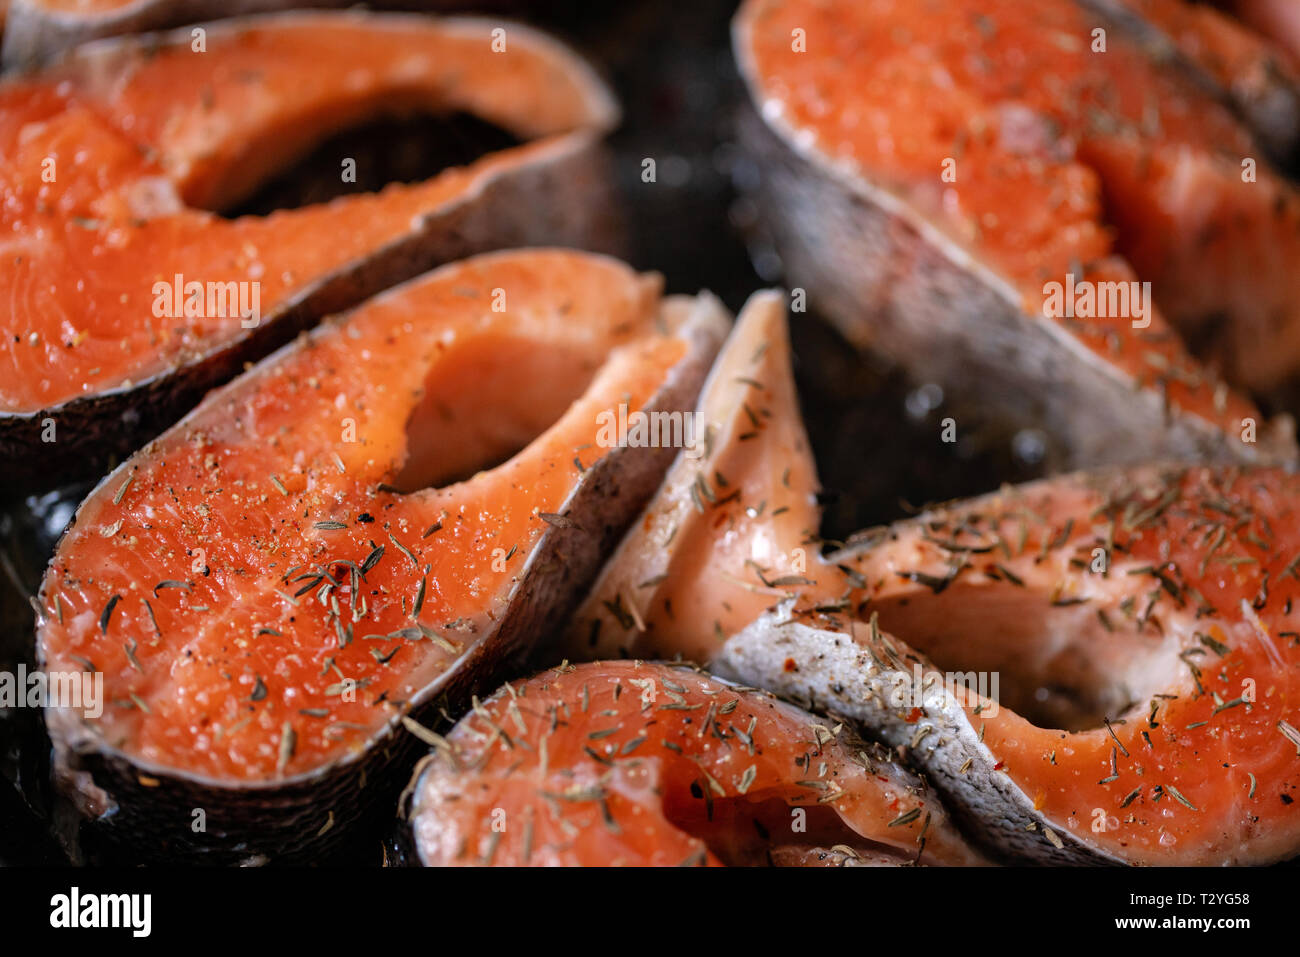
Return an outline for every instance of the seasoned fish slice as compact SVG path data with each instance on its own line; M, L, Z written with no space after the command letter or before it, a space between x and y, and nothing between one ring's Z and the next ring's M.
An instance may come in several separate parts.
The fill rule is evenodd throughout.
M1057 864L1095 860L1174 865L1265 864L1300 853L1300 730L1296 685L1300 655L1300 613L1294 606L1300 545L1295 506L1300 497L1297 477L1274 469L1146 468L1066 476L947 506L869 534L829 558L854 582L850 613L826 615L792 600L729 641L715 665L720 672L858 719L921 766L955 811L984 821L988 843L1024 859Z
M1300 359L1300 325L1294 281L1300 238L1300 202L1293 187L1273 172L1232 113L1177 72L1162 68L1139 46L1113 30L1105 54L1090 49L1092 21L1072 0L1035 3L941 0L922 29L914 4L891 0L868 4L749 0L734 22L734 47L755 108L743 133L762 169L758 197L793 285L802 289L856 343L889 355L921 381L938 381L956 401L1046 433L1050 466L1173 458L1255 462L1290 461L1295 454L1289 421L1270 433L1255 407L1190 355L1175 329L1191 337L1239 383L1267 389L1289 376ZM1257 159L1252 182L1242 179L1245 159Z
M878 865L985 863L954 830L935 795L882 748L862 742L849 731L754 690L739 688L688 668L624 661L560 667L506 686L467 714L438 746L412 781L410 821L419 858L425 865L819 865L848 861Z
M0 293L11 306L0 321L0 349L11 374L0 377L0 447L13 485L36 485L50 475L93 474L113 453L125 454L179 416L205 391L319 318L449 259L501 246L547 243L603 246L608 240L597 142L618 115L607 90L572 52L528 27L512 27L505 53L491 49L494 21L354 13L314 13L222 21L208 26L204 49L194 49L189 31L89 44L51 69L0 84L0 190L8 254L0 259ZM471 113L525 141L429 179L265 216L225 220L208 211L232 207L332 133L380 115Z
M659 280L589 253L539 250L491 254L459 262L408 283L309 333L206 398L190 415L119 467L84 501L49 566L39 600L38 659L48 672L103 680L102 715L64 704L47 710L49 731L79 797L116 812L108 822L119 839L143 842L151 854L299 856L338 837L376 799L411 743L402 719L447 700L453 707L570 609L627 523L657 485L670 456L654 448L605 448L596 443L601 414L622 405L649 411L690 408L726 328L727 313L713 298L659 300ZM205 808L207 831L191 832L190 813Z

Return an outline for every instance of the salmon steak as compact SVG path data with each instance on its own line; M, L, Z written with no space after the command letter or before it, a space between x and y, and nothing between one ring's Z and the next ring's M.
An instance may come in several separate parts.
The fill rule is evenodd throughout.
M727 639L788 593L802 590L817 572L819 547L816 467L798 408L784 304L779 294L757 293L742 311L703 388L695 413L696 446L679 452L652 501L630 529L565 630L561 652L574 660L623 657L676 657L707 664Z
M493 51L494 21L353 13L308 13L222 21L201 30L87 44L49 69L0 82L0 188L6 255L0 258L0 293L11 306L0 321L0 347L8 374L0 379L0 449L18 486L39 486L44 476L88 477L180 417L206 391L315 321L448 260L502 246L552 244L606 248L610 224L599 200L604 174L597 143L618 115L608 91L571 51L532 29L511 24L503 52ZM428 179L260 216L221 217L329 136L378 116L469 114L520 141ZM342 180L357 173L337 159Z
M690 408L727 325L727 312L710 296L660 298L659 280L593 254L538 250L489 254L450 265L405 284L306 334L207 397L193 412L122 464L83 502L49 566L39 600L38 659L49 674L87 673L104 682L102 714L51 705L46 718L64 780L83 807L132 840L151 834L165 854L294 858L345 832L414 742L403 725L438 701L452 708L522 654L551 621L565 615L661 478L671 452L600 444L600 423L621 409L654 414ZM192 808L206 808L207 831L191 834Z
M903 522L867 532L827 558L850 582L842 612L816 608L808 595L792 598L728 641L715 663L720 672L860 721L922 769L956 813L979 822L974 833L1015 859L1059 864L1101 861L1159 865L1266 864L1300 853L1300 690L1300 609L1294 608L1300 562L1298 477L1274 469L1145 466L1045 480L932 510Z
M935 0L920 18L917 5L903 0L746 0L734 21L734 48L753 105L741 134L760 171L754 197L790 281L853 342L899 363L918 382L938 382L960 409L977 409L1013 429L1034 428L1044 433L1049 468L1170 459L1268 464L1295 459L1291 422L1268 427L1251 401L1234 387L1266 391L1290 379L1300 362L1300 307L1294 279L1300 258L1300 194L1275 170L1235 111L1195 77L1186 57L1173 64L1153 52L1142 34L1075 0Z
M470 711L445 738L432 735L434 750L412 779L409 817L418 857L426 866L629 865L639 866L774 865L808 866L984 863L956 832L934 793L879 745L865 744L841 724L825 721L754 689L737 687L687 667L625 661L561 666L504 687Z

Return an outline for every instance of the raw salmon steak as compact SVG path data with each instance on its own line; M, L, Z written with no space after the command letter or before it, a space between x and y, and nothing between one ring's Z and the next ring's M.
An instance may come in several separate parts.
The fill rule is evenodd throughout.
M1147 467L1066 476L935 509L902 523L870 531L827 559L850 583L843 610L817 609L807 595L790 600L729 641L714 665L725 673L860 720L921 767L953 808L978 817L984 841L1017 858L1052 863L1103 861L1174 865L1265 864L1300 853L1300 609L1295 608L1300 564L1300 478L1272 469Z
M540 250L489 254L452 264L391 291L301 337L206 399L178 424L122 464L84 501L49 566L41 592L37 655L47 672L103 676L103 714L56 706L46 712L51 737L77 793L129 840L152 834L165 853L294 855L344 832L413 742L402 722L438 700L453 706L523 651L577 600L619 535L659 482L671 451L600 444L600 424L621 409L654 414L690 408L727 325L726 311L712 297L660 299L659 280L593 254ZM208 830L192 837L188 817L195 806L207 809Z
M1294 460L1290 421L1270 432L1253 403L1218 379L1217 367L1240 388L1273 389L1300 368L1300 299L1295 296L1300 249L1300 195L1271 165L1233 111L1184 70L1156 57L1141 39L1073 0L940 0L920 10L908 0L747 0L734 22L734 48L755 109L743 129L762 174L755 194L789 277L852 341L898 361L918 382L938 382L958 407L1044 432L1049 467L1175 458L1255 463Z
M984 862L958 835L934 793L879 746L864 743L840 724L818 718L757 690L737 687L685 666L625 661L561 666L502 688L467 714L445 738L431 738L436 748L412 782L410 820L419 858L426 865L558 865L957 864Z
M0 294L10 305L0 322L0 448L18 485L38 485L50 475L91 476L113 454L126 454L184 412L208 389L319 318L448 260L501 246L547 244L603 246L608 223L600 198L604 172L595 147L618 113L606 89L572 52L530 28L509 24L504 51L493 50L496 21L353 13L316 13L229 20L205 26L201 42L188 31L86 44L56 66L0 84L0 225L6 236L0 267ZM470 114L523 141L426 180L262 216L224 219L215 212L231 208L328 137L378 116Z

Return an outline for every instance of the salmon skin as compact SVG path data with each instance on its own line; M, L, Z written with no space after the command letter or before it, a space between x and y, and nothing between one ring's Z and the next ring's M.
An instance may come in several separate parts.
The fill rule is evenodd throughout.
M340 837L384 790L414 742L402 726L437 701L454 707L566 613L669 463L663 449L599 446L599 423L622 407L653 414L690 408L729 319L712 297L659 299L659 280L589 253L538 250L490 254L453 264L399 287L308 333L208 397L182 421L121 465L83 502L48 568L40 594L36 658L49 674L87 674L103 682L103 714L67 705L49 707L46 718L65 782L87 811L108 815L109 835L159 848L157 853L223 860L250 855L297 860ZM207 833L190 830L194 807L207 809Z
M1294 603L1300 548L1296 509L1300 479L1276 469L1151 467L1071 475L932 510L914 519L867 533L827 559L850 579L846 610L836 615L810 610L807 598L792 599L729 641L715 665L723 672L864 721L888 743L903 746L954 808L984 821L988 840L1021 859L1057 863L1100 861L1171 865L1266 864L1300 853L1300 708L1297 693L1300 635Z
M0 448L16 486L37 486L49 475L94 475L112 455L127 453L185 411L207 390L319 318L447 260L502 246L552 243L603 248L612 242L599 198L605 179L597 142L618 116L607 90L571 51L531 29L510 24L506 52L491 50L495 21L349 13L316 13L229 20L207 26L202 52L189 31L89 44L49 70L0 83L0 181L7 254L0 259L0 292L13 306L0 321L7 374L0 386ZM469 113L508 131L524 142L428 180L264 216L224 220L208 210L230 209L329 135L378 115Z
M1284 166L1293 167L1300 158L1300 75L1285 51L1232 17L1205 4L1176 0L1079 0L1085 5L1132 31L1150 48L1154 59L1182 58L1219 97L1233 105L1274 159Z
M1170 458L1269 463L1295 459L1291 422L1270 431L1256 408L1192 356L1175 330L1190 337L1238 383L1267 390L1292 374L1300 357L1300 325L1294 281L1300 231L1300 202L1228 109L1184 75L1157 62L1122 30L1110 30L1105 54L1091 52L1097 18L1070 0L1028 4L1008 1L942 0L932 6L933 23L921 29L914 4L747 0L734 23L734 47L755 108L742 133L762 172L756 198L793 284L860 346L878 351L904 366L918 381L940 383L955 402L1045 433L1049 468ZM1253 182L1243 182L1243 161L1253 160Z
M410 819L417 855L424 865L679 865L983 863L952 826L939 801L921 780L894 762L886 749L864 743L840 724L820 719L757 690L737 687L690 668L650 662L619 661L563 666L506 686L472 709L436 747L412 780Z

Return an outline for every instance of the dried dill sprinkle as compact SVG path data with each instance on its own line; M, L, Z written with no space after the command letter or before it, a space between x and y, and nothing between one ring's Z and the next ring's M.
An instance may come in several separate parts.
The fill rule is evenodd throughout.
M376 545L368 555L359 568L360 574L364 576L368 572L376 566L384 553L384 546L380 545Z
M413 552L397 540L390 531L387 535L393 543L410 561L415 569L419 570L418 562Z
M102 634L106 634L108 625L114 609L117 604L121 599L121 595L115 593L108 601L99 619L99 624Z
M154 611L148 599L143 599L144 603L151 622L156 633L161 637L161 630L157 622ZM60 623L62 623L62 611L59 605L60 615ZM56 603L58 597L56 594Z
M400 644L395 646L385 654L376 649L370 649L370 653L380 665L386 665L402 647Z
M436 747L450 750L450 746L445 738L420 724L408 715L402 715L400 720L404 728L410 733L431 747Z
M330 520L328 521L318 521L313 524L313 528L320 530L340 530L349 527L344 523Z
M1297 748L1297 756L1300 756L1300 732L1293 726L1285 720L1279 720L1275 726L1283 736Z
M282 773L296 751L297 735L289 721L282 723L278 760L277 765L277 773Z
M1117 765L1117 754L1116 749L1112 746L1111 759L1111 775L1098 781L1099 784L1106 784L1118 779L1119 777Z
M281 481L275 474L271 474L270 480L280 493L286 497L290 494L288 490Z
M440 519L427 528L421 537L426 538L440 530L442 527L442 523Z
M181 588L192 591L193 585L187 582L172 580L164 580L156 584L153 588L153 592L156 598L159 590L167 588Z
M743 773L740 781L737 787L738 792L743 795L747 793L748 789L752 786L757 776L756 765L750 765Z
M254 687L249 697L249 701L260 701L266 698L267 694L267 689L260 675L256 675Z
M631 613L624 606L622 592L618 592L613 600L606 600L601 603L618 622L624 630L631 630L635 624L635 620Z
M318 584L323 581L324 576L317 575L310 580L291 596L296 599L317 587Z
M134 480L134 473L124 481L117 491L112 501L114 505L120 504L127 490Z
M425 599L427 586L427 576L421 578L417 591L415 601L413 606L412 617L418 618L423 607Z
M139 645L133 640L123 646L129 662L134 669L143 674L144 670L137 658L135 653Z
M1025 587L1023 580L1000 563L995 563L993 566L1008 582L1017 587Z
M1108 731L1124 757L1130 757L1130 753L1114 732L1111 722L1106 718L1102 718Z
M1171 785L1165 783L1164 790L1180 803L1194 811L1200 810L1194 805L1175 788Z
M1248 794L1248 798L1253 798L1255 795L1257 782L1254 774L1248 772L1250 779L1250 788Z
M136 693L130 693L129 696L136 707L147 714L152 714L151 710L143 700Z
M1206 634L1198 633L1197 636L1202 644L1214 651L1218 656L1223 657L1227 655L1230 649L1227 645Z
M1060 850L1064 848L1064 845L1059 836L1051 828L1043 827L1043 833L1056 849Z
M348 646L351 642L353 638L353 628L351 624L343 625L340 619L336 617L334 623L338 645L340 649Z
M1141 788L1138 787L1128 794L1123 800L1120 805L1121 809L1127 808L1140 794Z
M904 812L888 823L888 827L902 826L910 823L918 819L921 814L921 808L914 808L909 811Z
M576 523L571 519L564 515L558 513L544 512L539 512L538 517L542 520L555 527L563 529L576 527Z

